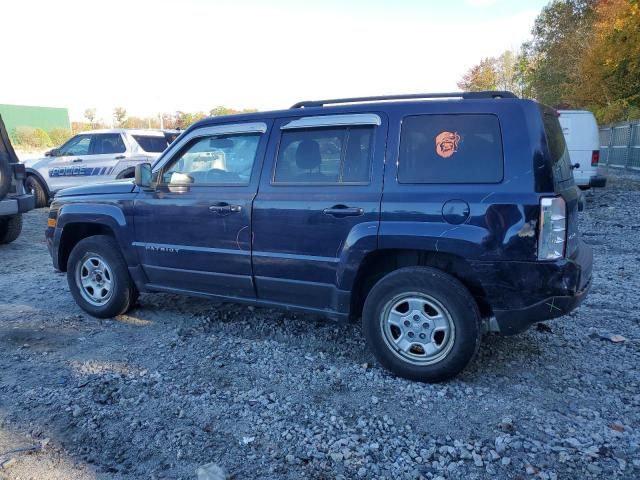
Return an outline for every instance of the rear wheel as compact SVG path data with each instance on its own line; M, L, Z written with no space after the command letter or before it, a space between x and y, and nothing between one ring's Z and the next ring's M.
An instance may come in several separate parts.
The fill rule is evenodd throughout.
M80 241L72 250L67 265L67 279L72 295L79 306L93 316L101 318L107 318L123 314L133 306L139 295L130 277L126 264L114 239L108 236L100 235L86 238Z
M22 230L22 215L18 214L10 217L0 218L0 244L7 244L12 242L18 238Z
M410 267L397 270L385 276L372 289L366 299L363 311L363 332L370 349L383 366L397 375L414 380L433 382L445 380L454 376L467 366L479 348L481 333L481 319L476 303L466 287L455 278L437 269L426 267Z
M48 196L46 190L39 180L35 176L29 175L25 181L25 190L33 194L35 198L36 208L42 208L48 206Z

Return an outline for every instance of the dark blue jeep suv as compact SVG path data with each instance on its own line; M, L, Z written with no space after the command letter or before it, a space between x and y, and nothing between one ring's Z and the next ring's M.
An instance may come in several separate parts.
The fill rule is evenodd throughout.
M535 322L564 315L580 304L591 284L592 250L581 239L577 228L578 196L556 111L505 91L356 98L302 102L287 110L203 119L183 132L153 165L139 165L135 180L70 188L59 193L51 206L46 236L56 270L67 271L70 290L77 303L92 316L112 317L133 307L139 292L172 292L319 313L335 319L362 319L362 330L370 348L381 364L401 377L434 382L454 376L466 366L477 352L483 331L516 334Z

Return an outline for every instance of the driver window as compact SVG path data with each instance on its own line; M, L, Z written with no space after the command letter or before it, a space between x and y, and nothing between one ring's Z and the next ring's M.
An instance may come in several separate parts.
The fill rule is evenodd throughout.
M80 135L71 140L60 149L58 156L67 156L86 155L89 153L89 149L91 141L91 137L87 135Z
M195 139L188 143L168 165L164 170L162 176L162 183L174 185L178 184L211 185L248 185L250 180L254 162L261 134L232 134L201 137Z

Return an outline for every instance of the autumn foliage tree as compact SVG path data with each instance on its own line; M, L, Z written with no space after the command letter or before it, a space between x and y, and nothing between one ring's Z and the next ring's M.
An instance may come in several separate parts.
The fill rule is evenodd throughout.
M609 0L599 2L594 8L594 19L591 37L579 67L581 74L574 97L575 103L592 109L603 122L636 118L640 118L640 3L636 0Z
M457 84L460 89L464 91L472 91L495 90L497 89L498 77L496 62L495 58L488 57L481 60L479 64L475 65L468 70Z
M532 31L532 40L522 45L518 54L507 51L499 57L483 59L463 76L458 86L466 90L505 89L553 106L592 110L600 122L609 122L640 117L640 0L552 0L538 15Z
M482 59L480 63L470 68L457 84L458 88L464 91L503 90L511 91L519 95L525 95L525 87L520 70L520 55L510 50L507 50L497 57L489 57Z

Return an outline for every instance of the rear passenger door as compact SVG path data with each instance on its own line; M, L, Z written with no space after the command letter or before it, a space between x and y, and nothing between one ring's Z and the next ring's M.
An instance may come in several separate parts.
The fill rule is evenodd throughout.
M104 133L102 134L92 134L91 154L84 158L82 163L86 176L92 177L90 181L104 181L113 179L116 173L114 169L118 163L126 158L127 150L125 142L121 133Z
M387 124L384 115L369 113L281 119L275 122L253 212L253 269L258 298L265 300L342 313L348 312L349 288L343 286L355 273L359 258L376 248L379 219Z

